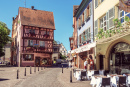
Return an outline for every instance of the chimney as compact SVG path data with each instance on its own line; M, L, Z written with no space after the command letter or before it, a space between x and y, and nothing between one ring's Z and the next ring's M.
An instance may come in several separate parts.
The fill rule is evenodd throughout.
M13 16L13 21L15 19Z
M34 6L31 6L31 9L34 10Z

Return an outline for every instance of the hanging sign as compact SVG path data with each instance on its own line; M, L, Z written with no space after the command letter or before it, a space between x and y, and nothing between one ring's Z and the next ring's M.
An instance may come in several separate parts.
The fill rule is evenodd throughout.
M120 9L125 11L126 12L130 12L130 0L119 0L119 7Z

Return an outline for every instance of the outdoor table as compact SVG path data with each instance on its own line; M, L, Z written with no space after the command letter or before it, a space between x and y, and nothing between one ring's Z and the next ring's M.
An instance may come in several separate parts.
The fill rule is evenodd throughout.
M102 75L95 75L97 76L92 76L92 78L90 84L94 87L96 84L96 87L100 87L102 83L102 78L108 78L106 76Z
M104 70L99 70L99 74L102 75L104 75Z
M123 77L123 75L119 75L113 74L114 75L110 74L112 75L108 75L106 76L111 78L110 79L112 86L117 87L117 82L119 81L119 77ZM127 78L126 81L127 83Z
M93 74L94 74L94 70L90 70L88 71L87 72L87 76L88 80L90 76L91 79Z
M74 76L77 80L81 80L81 71L87 71L83 69L76 69L74 75Z

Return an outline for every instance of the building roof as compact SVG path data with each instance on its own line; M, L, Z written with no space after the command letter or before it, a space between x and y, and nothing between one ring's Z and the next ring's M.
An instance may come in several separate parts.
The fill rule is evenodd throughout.
M26 8L22 7L19 7L19 12L21 20L21 24L24 25L33 26L45 28L55 29L54 19L53 12L39 10Z
M77 20L81 14L82 14L84 10L89 4L92 0L82 0L82 1L77 10L75 14L74 13L74 18L75 16Z

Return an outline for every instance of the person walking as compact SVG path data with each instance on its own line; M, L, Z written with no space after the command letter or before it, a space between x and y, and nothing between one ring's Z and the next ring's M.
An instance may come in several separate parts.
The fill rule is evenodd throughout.
M87 58L84 63L84 69L87 69L87 63L88 65Z
M94 61L91 54L90 56L89 54L90 62L90 70L93 70L94 68Z
M87 58L88 65L87 63L88 67L87 65L87 70L90 70L90 58Z

